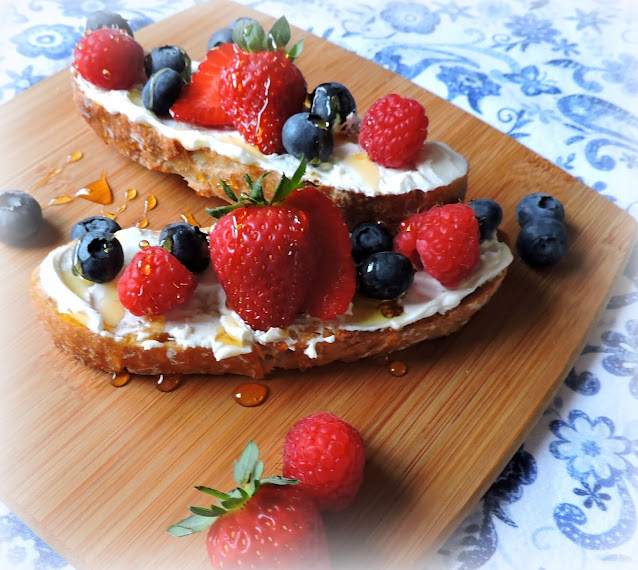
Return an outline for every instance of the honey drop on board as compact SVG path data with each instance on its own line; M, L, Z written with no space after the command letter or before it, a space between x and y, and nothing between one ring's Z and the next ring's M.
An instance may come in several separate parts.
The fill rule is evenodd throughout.
M59 197L55 197L48 202L45 206L45 207L50 206L56 206L65 204L71 202L73 199L73 197L65 196L57 196Z
M257 383L245 383L236 388L233 396L236 402L245 407L253 407L262 403L267 397L269 390L267 386Z
M180 214L180 216L183 220L185 222L193 226L201 227L202 226L198 223L190 212L185 211Z
M156 387L159 391L164 392L170 392L177 389L181 385L182 381L182 376L179 374L160 374L156 382Z
M56 168L47 175L40 181L31 188L31 192L32 191L46 184L54 177L61 173L68 164L73 163L79 161L83 157L83 153L80 151L75 151L68 156L65 164L61 167Z
M111 385L115 387L121 387L127 384L131 378L131 374L126 371L122 371L124 372L119 372L113 373L111 380Z
M390 364L389 369L390 373L394 376L399 377L405 375L407 371L407 365L403 362L399 361L395 361Z
M76 192L75 196L100 204L105 205L111 204L113 201L113 197L111 189L106 178L106 172L103 172L101 178L90 183Z

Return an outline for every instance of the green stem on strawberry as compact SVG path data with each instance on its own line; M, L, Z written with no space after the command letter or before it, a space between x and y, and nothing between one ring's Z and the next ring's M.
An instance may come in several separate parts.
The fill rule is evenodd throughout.
M233 42L246 52L253 53L257 53L265 51L276 51L285 48L291 38L291 32L289 24L283 15L273 25L267 35L261 25L257 22L253 20L246 20L240 19L234 27L232 32ZM293 61L302 53L304 40L302 39L287 52L287 57Z
M205 530L211 526L217 518L233 511L240 509L255 495L262 484L287 485L294 485L298 483L297 479L286 478L278 475L262 478L264 467L263 462L259 460L259 452L258 447L254 441L249 441L245 447L239 459L234 462L233 476L238 486L229 492L225 493L205 486L195 486L196 489L214 497L219 501L220 505L213 505L209 508L190 506L192 515L168 527L167 531L174 536L181 537Z
M268 172L262 174L254 183L248 174L245 175L245 180L250 193L241 192L239 198L223 179L220 179L220 184L224 192L233 203L215 208L206 208L207 213L217 219L218 219L238 208L249 205L257 206L260 205L275 205L282 202L294 191L303 187L308 183L302 182L302 178L305 172L307 163L305 157L302 157L300 163L290 180L286 175L282 175L280 180L276 187L271 200L267 201L263 192L262 179L270 173Z

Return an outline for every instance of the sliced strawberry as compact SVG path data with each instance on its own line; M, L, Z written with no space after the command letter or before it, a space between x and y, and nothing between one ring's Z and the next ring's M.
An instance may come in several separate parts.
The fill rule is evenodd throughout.
M191 82L184 90L174 105L170 109L171 116L176 120L204 127L219 127L232 126L232 122L221 104L220 89L222 70L234 60L238 48L233 44L223 44L218 47L208 51L206 58L199 66L198 70L193 74Z
M348 231L339 208L324 194L315 187L307 186L301 190L295 191L283 202L284 206L301 210L306 213L310 221L311 236L315 245L316 265L314 276L305 304L306 311L309 315L330 321L347 310L355 292L356 284L356 273L354 261L351 255L351 244Z

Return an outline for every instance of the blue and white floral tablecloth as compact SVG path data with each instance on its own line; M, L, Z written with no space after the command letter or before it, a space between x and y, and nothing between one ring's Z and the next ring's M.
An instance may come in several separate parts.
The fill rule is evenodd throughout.
M301 0L238 0L272 16L286 15L291 23L391 69L476 116L556 164L638 219L638 3L633 0L458 0L383 1ZM638 254L635 250L626 270L613 287L611 301L558 394L520 450L469 517L436 556L433 566L444 568L583 569L638 569ZM82 34L87 15L98 9L120 12L136 29L196 4L198 0L27 0L0 7L0 104L50 74L69 65L74 45ZM0 568L39 570L70 567L0 503Z

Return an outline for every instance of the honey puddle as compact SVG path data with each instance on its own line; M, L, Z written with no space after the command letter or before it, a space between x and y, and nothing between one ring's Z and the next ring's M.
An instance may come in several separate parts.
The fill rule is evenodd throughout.
M256 383L246 383L236 387L233 398L239 404L245 407L252 407L260 405L266 398L269 392L268 387L262 384Z
M165 392L170 392L176 390L182 383L182 375L178 374L160 374L156 381L156 387L158 391Z
M52 198L44 207L62 205L70 202L77 197L99 204L106 205L113 203L113 197L111 189L106 178L106 172L103 172L100 178L88 184L84 187L78 190L73 196L63 195Z

